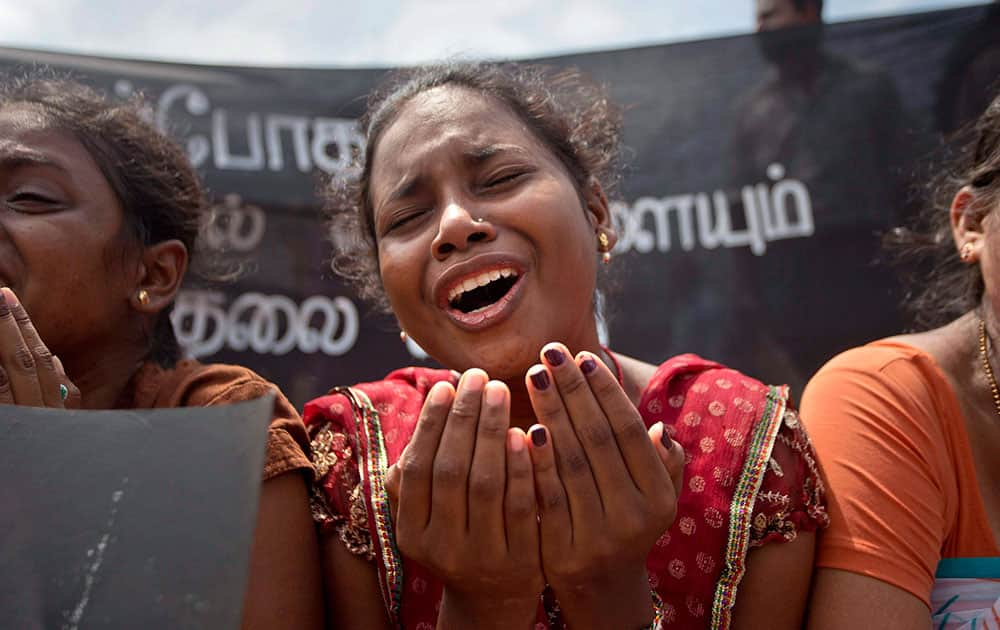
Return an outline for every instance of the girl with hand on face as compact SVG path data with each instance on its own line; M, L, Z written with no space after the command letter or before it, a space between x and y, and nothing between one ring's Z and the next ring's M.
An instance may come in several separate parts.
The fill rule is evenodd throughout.
M881 628L994 628L1000 611L1000 436L1000 389L997 384L1000 330L1000 94L978 120L953 169L943 174L934 186L938 199L926 209L920 229L898 229L889 242L927 274L914 276L909 306L919 332L883 339L843 353L825 365L807 385L802 402L803 414L815 439L830 490L830 528L820 540L810 618L810 628L876 627Z
M312 474L306 432L296 411L274 386L243 367L183 361L169 316L207 207L201 184L182 151L140 116L137 104L112 103L90 89L71 81L27 78L0 88L0 283L0 403L60 408L127 409L218 405L257 398L271 391L277 395L268 443L244 615L244 628L321 627L322 609L314 527L308 513L307 483Z
M688 354L655 366L614 353L599 343L594 308L599 259L608 259L616 238L606 194L614 180L621 121L604 91L576 74L509 65L455 64L412 71L372 100L367 113L365 166L356 187L340 189L333 222L337 270L355 281L362 293L390 308L404 332L449 370L404 368L375 383L339 388L307 404L305 411L319 477L313 512L320 524L330 624L346 628L642 628L661 623L681 627L799 627L809 582L815 529L826 519L810 446L782 388L769 388L737 372Z

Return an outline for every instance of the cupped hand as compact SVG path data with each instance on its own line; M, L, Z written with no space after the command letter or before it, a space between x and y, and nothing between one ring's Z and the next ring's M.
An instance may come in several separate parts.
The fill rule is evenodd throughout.
M51 353L38 334L27 312L11 289L5 287L0 290L0 404L9 404L40 407L67 408L79 407L80 392L67 376L60 360Z
M531 461L523 431L510 427L510 394L505 384L489 380L484 371L473 368L463 375L456 390L449 382L437 383L429 392L410 443L388 474L387 487L396 504L394 511L396 542L401 553L431 570L445 585L438 627L530 627L544 584L540 563L536 504Z
M526 375L526 384L539 425L530 428L531 452L540 513L541 554L544 574L560 602L567 625L574 628L639 628L653 620L653 609L645 564L650 549L674 520L684 461L683 449L666 435L660 422L647 431L641 416L610 370L593 354L583 353L573 358L562 344L548 344L542 351L543 364L532 367Z

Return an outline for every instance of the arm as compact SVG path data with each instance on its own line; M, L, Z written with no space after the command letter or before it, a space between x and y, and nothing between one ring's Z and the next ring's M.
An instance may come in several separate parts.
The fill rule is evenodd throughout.
M265 481L262 486L255 533L251 551L248 588L244 606L242 627L246 630L286 627L306 629L323 627L323 606L315 530L309 510L306 486L301 472L293 471Z
M381 597L376 568L371 562L349 551L335 533L322 537L321 546L323 578L327 612L327 628L364 628L374 630L383 629L388 630L392 627Z
M745 575L740 584L733 610L733 627L738 629L764 627L779 629L801 628L804 621L816 551L817 530L828 524L823 483L816 465L815 453L796 412L788 408L784 414L754 508L754 519Z
M745 628L767 628L774 630L801 628L808 597L815 550L816 536L815 532L800 532L794 541L782 544L769 544L753 550L748 554L746 574L740 584L736 602L733 609L733 627L737 630ZM854 627L868 627L865 623Z
M931 617L925 604L918 598L906 591L881 580L846 571L831 569L819 569L815 575L808 620L808 629L816 630L869 627L891 629L907 629L930 628ZM836 605L839 601L851 605Z
M944 538L958 505L947 492L957 482L949 462L942 422L949 421L935 405L932 382L919 357L894 358L887 349L864 348L842 355L826 366L807 386L802 403L802 416L815 446L828 486L830 526L819 540L814 587L809 602L809 627L876 627L899 630L929 626L930 614L927 603Z

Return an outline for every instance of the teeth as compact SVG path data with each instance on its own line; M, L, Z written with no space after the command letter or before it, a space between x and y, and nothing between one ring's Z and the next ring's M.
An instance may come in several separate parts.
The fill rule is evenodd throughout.
M451 289L448 294L448 301L452 302L463 293L486 285L503 277L509 277L518 275L513 268L503 268L501 269L484 272L473 277L464 280Z

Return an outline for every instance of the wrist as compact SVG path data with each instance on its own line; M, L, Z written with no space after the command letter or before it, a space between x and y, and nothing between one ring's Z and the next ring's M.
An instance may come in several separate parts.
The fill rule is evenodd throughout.
M539 597L499 597L493 594L475 595L452 590L446 587L443 593L437 624L437 629L469 628L501 630L523 628L527 629L532 628L535 622L539 603Z
M652 597L647 573L644 566L642 570L624 578L581 584L553 586L554 593L568 627L578 630L633 629L644 630L656 623L659 607Z

